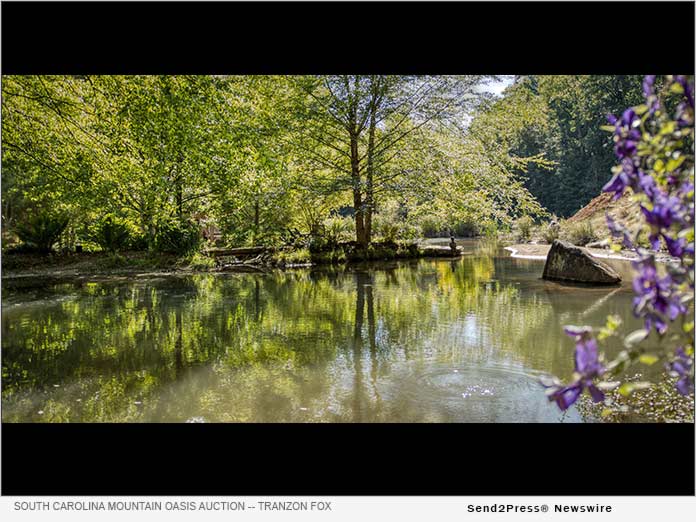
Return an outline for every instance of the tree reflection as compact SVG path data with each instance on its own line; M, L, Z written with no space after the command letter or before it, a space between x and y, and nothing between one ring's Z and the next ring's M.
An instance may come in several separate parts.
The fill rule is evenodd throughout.
M180 421L199 415L209 420L239 422L335 420L362 422L428 418L389 392L395 381L435 364L468 367L492 362L562 375L572 371L571 346L558 326L618 312L631 327L630 292L621 290L612 295L575 288L558 290L539 279L541 264L480 251L455 260L424 260L266 274L210 274L131 280L3 282L2 347L3 421L75 421L79 422Z

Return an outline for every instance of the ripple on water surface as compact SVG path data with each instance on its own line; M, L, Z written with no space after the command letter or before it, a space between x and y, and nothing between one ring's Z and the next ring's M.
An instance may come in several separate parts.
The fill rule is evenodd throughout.
M439 409L442 417L460 422L558 422L562 415L555 405L549 402L544 395L538 380L542 372L498 364L488 364L456 367L450 366L436 367L416 372L407 387L409 402L422 408ZM580 420L576 412L572 411L565 416L565 422L576 422Z

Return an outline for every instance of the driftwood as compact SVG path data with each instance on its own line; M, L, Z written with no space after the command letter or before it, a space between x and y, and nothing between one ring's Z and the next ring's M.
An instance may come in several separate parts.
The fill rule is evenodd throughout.
M251 264L243 263L234 263L220 266L219 270L224 272L228 271L239 272L267 272L268 270L264 267Z

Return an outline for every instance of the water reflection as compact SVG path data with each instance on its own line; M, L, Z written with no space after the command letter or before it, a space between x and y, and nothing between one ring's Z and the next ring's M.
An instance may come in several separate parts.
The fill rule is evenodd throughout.
M183 422L194 418L215 422L579 422L574 410L562 417L546 400L535 379L544 371L567 377L572 371L572 342L561 333L563 324L602 324L608 312L623 316L628 328L638 327L630 312L631 288L574 288L538 279L544 262L511 258L504 250L468 243L468 255L456 260L422 260L261 274L208 274L127 279L99 278L69 281L9 279L3 281L2 343L3 422Z

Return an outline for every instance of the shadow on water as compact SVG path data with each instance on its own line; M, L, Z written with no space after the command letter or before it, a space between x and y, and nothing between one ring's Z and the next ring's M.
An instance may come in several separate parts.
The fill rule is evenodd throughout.
M9 422L184 422L188 420L223 422L580 422L574 410L564 417L546 399L536 379L547 371L565 377L572 373L572 342L561 333L564 324L602 324L608 312L620 315L629 329L636 323L630 312L631 292L627 285L616 288L574 288L539 279L544 262L512 258L495 246L467 242L463 258L398 261L258 274L198 274L127 279L3 281L2 347L3 353L3 420Z

